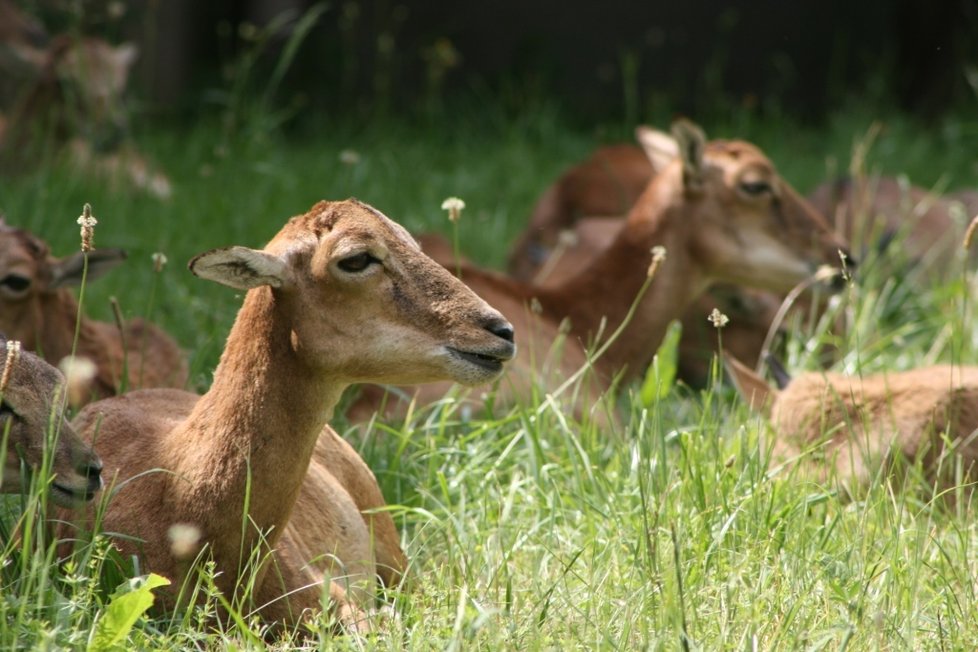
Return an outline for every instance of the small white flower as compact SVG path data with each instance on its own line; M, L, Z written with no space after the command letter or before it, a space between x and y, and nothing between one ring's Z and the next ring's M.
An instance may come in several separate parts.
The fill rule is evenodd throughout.
M152 254L151 259L152 259L154 272L160 273L166 265L168 261L166 255L161 252L156 252Z
M651 248L652 260L647 271L647 278L653 278L658 268L666 259L666 254L667 252L665 246L658 245Z
M444 200L441 205L441 209L448 211L449 215L449 220L453 222L457 222L461 215L462 210L466 207L465 202L461 199L457 197L449 197Z
M712 323L715 328L720 329L726 326L729 322L729 317L724 314L715 307L707 318Z

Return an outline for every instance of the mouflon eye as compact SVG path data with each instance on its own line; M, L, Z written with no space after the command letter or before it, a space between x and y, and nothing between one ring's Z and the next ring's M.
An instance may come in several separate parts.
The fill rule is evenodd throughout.
M4 286L15 292L21 292L26 291L30 286L32 280L28 277L17 274L9 274L1 279L0 280L0 286Z
M765 181L742 181L739 185L740 189L745 193L752 196L758 196L772 191L771 185Z
M343 259L338 262L338 267L343 271L351 273L362 272L372 264L381 262L376 258L367 252L363 252Z

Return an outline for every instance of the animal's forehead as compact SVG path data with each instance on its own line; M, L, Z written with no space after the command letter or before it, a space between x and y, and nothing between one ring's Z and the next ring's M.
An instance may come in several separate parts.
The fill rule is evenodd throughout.
M53 367L42 361L34 354L28 351L21 349L13 363L14 365L10 375L10 383L5 394L11 398L33 394L53 395L57 387L64 384L63 376ZM7 349L4 345L0 350L0 374L3 374L7 363Z
M39 261L43 260L49 255L49 249L47 245L27 232L21 229L0 224L0 255L11 255L17 251Z
M293 218L280 234L282 238L296 242L303 242L314 246L330 235L349 237L370 241L383 241L400 244L415 249L419 249L417 243L404 228L373 207L354 199L338 202L320 202L304 215Z
M774 172L774 167L770 160L756 146L744 141L729 141L720 140L709 142L705 150L705 156L709 161L726 167L730 166L747 167L770 172Z

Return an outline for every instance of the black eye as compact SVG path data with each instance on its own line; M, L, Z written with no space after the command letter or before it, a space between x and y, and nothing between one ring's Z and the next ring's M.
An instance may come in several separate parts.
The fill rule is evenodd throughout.
M7 417L15 417L16 415L10 405L5 401L0 401L0 418Z
M342 270L351 273L362 272L372 264L381 262L378 259L366 252L363 252L338 261L338 267Z
M30 287L31 279L22 275L14 274L9 274L0 280L0 285L4 286L15 292L21 292L25 291Z
M759 195L772 192L772 187L767 181L751 181L753 182L742 181L739 185L741 190L747 194L753 196L759 196Z

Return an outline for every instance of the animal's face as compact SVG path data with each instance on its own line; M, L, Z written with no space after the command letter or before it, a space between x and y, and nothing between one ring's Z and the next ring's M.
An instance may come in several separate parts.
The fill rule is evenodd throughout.
M37 313L39 309L33 300L50 285L50 269L47 263L49 252L46 244L22 230L8 227L0 220L0 332L4 332L12 339L20 340L29 348L35 347Z
M86 37L70 41L55 66L55 71L69 108L78 123L80 133L87 133L98 149L110 149L123 138L126 127L126 114L123 98L130 70L136 58L136 48L131 43L114 46L101 39Z
M237 247L239 272L242 264L266 279L254 285L271 284L293 317L293 346L312 364L328 365L348 382L414 383L449 379L469 385L487 382L501 374L503 363L515 355L512 328L504 318L438 264L423 254L415 240L400 226L366 204L353 200L318 204L306 215L291 220L262 253ZM190 263L196 274L219 280L207 272L222 252L210 252ZM243 263L240 257L252 257L253 264Z
M845 243L834 235L824 217L819 214L779 175L771 162L757 147L742 141L706 141L701 131L690 123L680 122L673 129L676 147L672 160L660 155L662 173L682 179L672 187L681 187L685 206L684 225L690 231L690 252L712 280L749 285L779 291L787 291L810 276L820 264L840 265L838 250L845 250ZM658 133L659 140L669 138Z
M81 441L64 417L62 394L65 383L63 376L55 369L29 352L22 350L16 356L8 357L11 343L4 341L0 351L0 364L7 382L0 396L0 431L6 443L3 474L0 490L5 493L16 493L26 486L30 474L37 471L47 458L54 477L49 490L51 498L60 505L71 506L90 499L101 486L101 462L89 446Z
M701 129L687 121L681 120L674 123L671 136L642 126L635 132L661 181L654 180L639 203L654 199L680 213L673 218L675 228L685 230L689 253L706 280L748 285L778 291L787 291L810 276L820 264L839 265L838 249L845 250L845 243L834 235L825 219L782 179L771 162L756 146L743 141L707 141Z
M80 284L84 276L89 282L94 280L123 261L126 253L116 249L97 250L89 253L87 275L83 274L85 259L81 252L61 259L51 256L47 243L27 231L9 226L0 217L0 331L11 339L20 340L28 349L35 350L44 317L41 303L42 298L55 292L61 288Z

